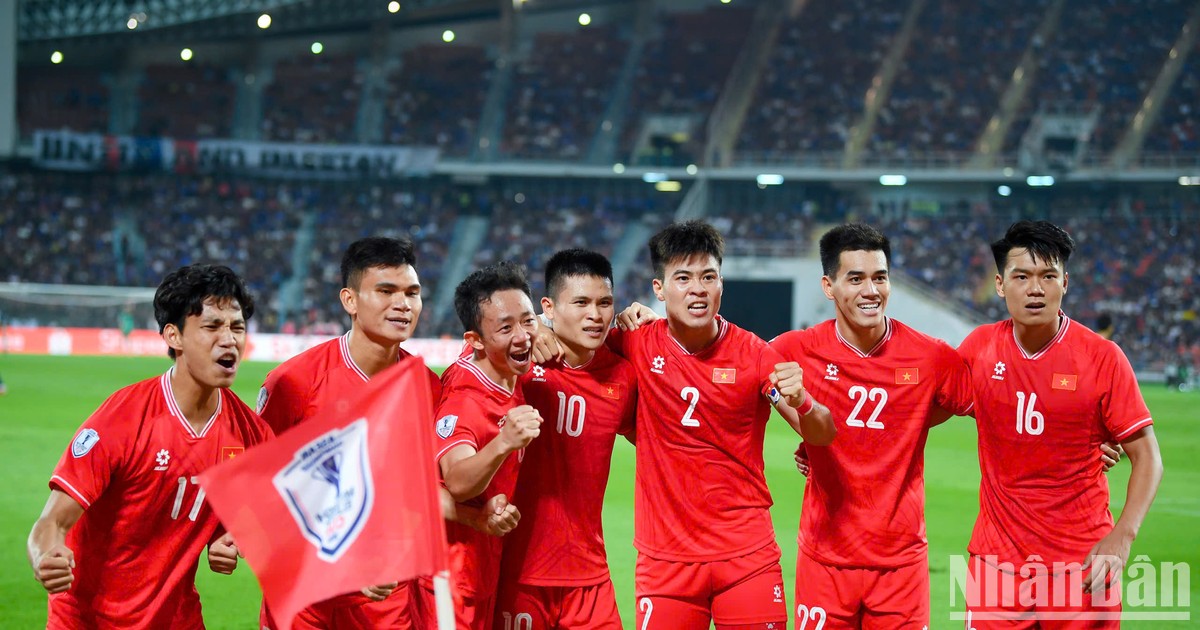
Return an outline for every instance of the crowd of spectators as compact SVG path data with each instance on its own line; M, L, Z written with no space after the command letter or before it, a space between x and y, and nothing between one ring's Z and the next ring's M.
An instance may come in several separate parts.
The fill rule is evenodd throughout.
M688 139L684 151L693 156L701 154L705 142L708 118L725 84L730 70L741 52L753 15L752 8L736 5L723 6L692 13L664 13L659 16L659 36L646 44L637 72L629 109L635 115L626 126L621 145L621 155L632 155L640 129L636 117L663 114L692 116L695 120L694 131Z
M880 110L868 148L873 154L903 160L919 153L939 152L963 154L970 151L998 106L1002 95L1046 10L1049 0L989 0L967 3L950 0L933 0L920 13L910 46L900 65L886 102Z
M802 153L843 151L850 129L861 116L867 91L884 58L904 15L904 6L888 0L849 0L841 2L809 2L797 17L787 20L781 27L776 46L767 63L758 93L747 114L737 145L739 160L775 162L784 159L794 159Z
M577 160L585 155L602 117L617 80L628 46L616 26L608 25L582 28L572 32L539 34L535 37L531 51L516 67L513 90L507 104L501 153L512 157Z
M312 143L353 143L357 142L356 125L363 88L364 76L354 55L307 54L281 60L275 65L272 82L265 88L262 127L262 135L265 140Z
M49 67L22 67L18 69L16 97L17 117L21 134L27 136L37 129L69 129L81 132L106 132L109 126L109 107L110 97L105 76L93 68Z
M196 63L150 65L145 70L145 75L138 89L138 116L135 133L144 136L159 136L188 139L230 136L233 117L236 88L228 76L229 68Z
M389 144L439 146L445 156L468 157L475 148L479 122L493 71L493 63L483 47L457 44L452 46L442 45L423 45L405 52L399 74L390 78L385 107L385 139Z
M1191 4L1182 0L1149 0L1142 2L1127 0L1067 0L1056 32L1039 57L1036 81L1009 133L1005 146L1010 150L1016 149L1034 113L1041 109L1074 111L1084 113L1099 107L1101 117L1092 135L1090 149L1095 152L1106 152L1112 149L1124 134L1165 61L1187 18Z
M1144 144L1143 152L1174 153L1184 152L1194 154L1200 151L1200 82L1200 41L1197 41L1177 78L1175 86L1164 103L1157 120L1148 132Z

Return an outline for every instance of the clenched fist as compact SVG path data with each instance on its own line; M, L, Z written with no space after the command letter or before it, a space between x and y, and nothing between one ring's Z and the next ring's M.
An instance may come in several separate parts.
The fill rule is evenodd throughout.
M512 452L522 449L540 434L542 419L538 411L530 405L521 405L510 410L505 414L498 438L505 446L505 452Z
M803 371L797 362L778 363L770 375L770 381L788 405L794 408L800 408L805 404L807 395L803 385Z

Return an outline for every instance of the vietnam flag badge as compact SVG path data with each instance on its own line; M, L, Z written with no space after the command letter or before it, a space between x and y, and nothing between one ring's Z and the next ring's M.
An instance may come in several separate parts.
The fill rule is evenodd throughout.
M222 447L220 461L224 462L225 461L231 460L240 455L245 451L245 448L241 446L229 446L225 447Z
M723 384L733 384L736 380L736 368L714 368L712 379L714 383Z
M600 388L600 395L605 398L617 400L621 400L621 387L619 383L601 383Z
M1072 391L1076 391L1077 387L1077 375L1073 374L1066 374L1054 373L1052 381L1052 389Z
M911 385L919 383L919 368L913 367L908 368L897 368L895 371L895 384L900 385Z

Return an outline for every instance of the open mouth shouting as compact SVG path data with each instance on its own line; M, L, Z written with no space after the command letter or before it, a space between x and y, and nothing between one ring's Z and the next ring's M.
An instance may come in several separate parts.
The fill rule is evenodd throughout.
M233 376L236 372L238 360L237 355L231 352L227 352L218 356L216 362L222 373L229 376Z

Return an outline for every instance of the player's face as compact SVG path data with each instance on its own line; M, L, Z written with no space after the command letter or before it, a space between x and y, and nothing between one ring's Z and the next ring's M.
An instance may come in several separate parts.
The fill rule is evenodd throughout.
M1037 259L1025 248L1014 248L1009 252L1004 274L995 277L997 294L1005 300L1009 313L1017 324L1027 327L1035 327L1055 324L1068 283L1067 275L1060 262Z
M531 354L533 334L537 328L537 322L530 298L522 291L515 289L494 292L490 299L480 304L481 316L480 333L468 332L465 337L477 353L483 353L492 367L502 378L524 374L531 368Z
M838 321L860 331L885 326L885 310L890 293L890 281L887 261L883 251L843 251L839 256L839 264L834 279L823 275L822 284L826 297L834 302Z
M421 287L417 273L412 266L404 265L399 267L373 267L364 271L357 289L342 288L340 296L344 308L351 317L357 329L376 342L388 346L404 342L412 336L422 310Z
M542 305L544 314L554 322L554 331L559 340L572 347L586 351L594 351L602 345L615 315L612 285L607 279L594 276L568 276L563 279L561 287L554 299L542 298Z
M663 280L653 279L653 287L656 297L665 303L667 316L671 323L689 328L703 328L711 325L720 308L723 286L718 262L714 256L705 254L695 254L689 257L676 259L666 263Z
M192 380L207 388L226 388L232 386L246 343L246 322L239 303L235 300L219 300L211 298L204 301L201 313L186 317L182 331L170 324L164 328L164 337L167 343L176 350L176 369L185 371Z

